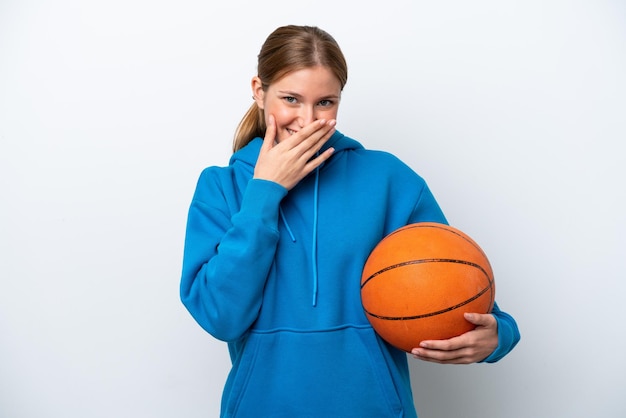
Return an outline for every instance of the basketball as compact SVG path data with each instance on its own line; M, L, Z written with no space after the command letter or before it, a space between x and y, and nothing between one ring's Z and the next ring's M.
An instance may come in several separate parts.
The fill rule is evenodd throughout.
M495 295L495 284L492 270L486 255L473 239L454 227L437 223L414 223L398 229L381 240L370 254L364 266L361 281L361 301L366 315L377 334L390 344L408 353L424 340L448 339L472 330L475 326L464 318L464 313L489 313L493 307Z

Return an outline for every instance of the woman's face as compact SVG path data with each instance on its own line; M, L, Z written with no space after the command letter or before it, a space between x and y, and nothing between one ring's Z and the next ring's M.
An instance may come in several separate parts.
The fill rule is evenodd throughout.
M266 91L262 90L261 80L255 76L252 81L252 87L255 100L257 104L264 112L266 125L270 114L274 116L277 130L276 137L277 143L316 120L324 119L328 120L337 118L338 109L341 92L341 84L337 77L328 69L322 66L317 66L291 72L270 85Z

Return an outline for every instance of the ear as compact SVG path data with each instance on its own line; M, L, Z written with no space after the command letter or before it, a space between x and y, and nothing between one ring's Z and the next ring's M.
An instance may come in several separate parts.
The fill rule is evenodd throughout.
M259 109L264 109L264 98L265 92L263 88L261 79L257 76L252 78L251 85L252 89L253 97Z

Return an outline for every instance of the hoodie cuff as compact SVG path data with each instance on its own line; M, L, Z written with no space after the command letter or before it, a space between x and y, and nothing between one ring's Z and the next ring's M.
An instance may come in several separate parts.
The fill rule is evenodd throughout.
M241 217L248 218L260 219L263 224L276 230L278 221L280 201L286 196L288 190L279 184L271 181L259 179L251 179L248 184L245 190L239 214Z
M516 346L520 339L520 333L516 322L511 315L500 310L496 302L494 305L492 312L498 323L498 346L488 357L481 361L485 363L495 363L505 356Z

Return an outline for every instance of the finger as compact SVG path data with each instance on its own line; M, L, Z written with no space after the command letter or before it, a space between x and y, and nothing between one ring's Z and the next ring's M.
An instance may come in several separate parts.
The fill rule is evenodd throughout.
M299 156L313 149L314 154L332 134L334 132L335 120L328 121L324 119L317 120L306 126L283 142L291 148L297 151ZM315 148L319 143L319 146L316 150Z
M444 340L425 340L420 343L420 347L426 349L442 351L450 351L457 350L466 346L467 344L467 338L463 335Z
M475 325L480 326L490 326L495 324L495 318L490 314L466 313L465 312L464 316L467 321Z
M307 137L303 139L308 139L313 136L319 138L319 136L323 136L334 124L329 123L334 120L321 119L317 120L302 128L299 133L301 133Z
M304 139L299 145L301 154L300 155L305 157L306 161L312 158L323 146L334 133L336 122L334 119L324 123L324 124L321 128L313 132L309 137Z
M276 136L276 128L275 119L273 115L269 115L268 120L266 131L263 142L262 147L267 150L272 148L274 144Z
M455 364L468 362L467 357L465 354L465 350L443 351L435 350L430 350L422 348L413 349L411 353L415 359L431 362L443 364Z
M335 150L334 148L329 148L323 152L323 153L312 159L305 165L304 171L308 174L314 170L331 157Z
M323 129L318 130L314 135L313 133L311 140L314 141L310 149L309 148L309 153L311 156L319 151L335 132L336 120L331 120L326 123Z

